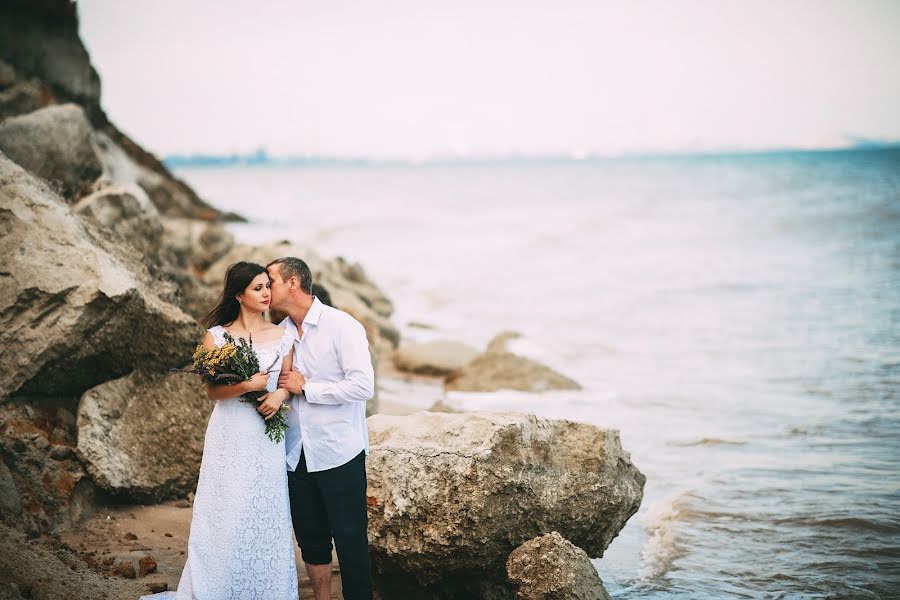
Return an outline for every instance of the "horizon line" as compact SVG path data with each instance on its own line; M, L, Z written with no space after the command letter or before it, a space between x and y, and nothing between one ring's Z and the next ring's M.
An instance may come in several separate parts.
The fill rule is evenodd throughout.
M581 153L577 152L536 154L517 153L499 154L437 154L421 158L411 157L386 157L315 154L302 153L270 155L264 147L251 152L214 153L206 152L166 154L161 160L170 168L193 166L219 167L242 166L297 166L308 165L359 166L404 165L412 166L560 162L574 163L640 159L689 158L764 155L770 154L809 153L886 150L900 149L900 140L892 141L870 141L841 145L817 147L803 147L793 146L758 148L726 148L699 150L693 149L607 153Z

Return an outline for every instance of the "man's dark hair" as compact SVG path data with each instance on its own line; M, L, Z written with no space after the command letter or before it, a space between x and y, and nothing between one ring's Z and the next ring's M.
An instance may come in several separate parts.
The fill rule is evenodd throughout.
M301 259L294 257L283 257L274 260L267 265L266 268L276 264L279 265L279 273L283 281L287 281L292 277L297 277L299 281L301 289L308 294L312 294L312 274L307 264Z

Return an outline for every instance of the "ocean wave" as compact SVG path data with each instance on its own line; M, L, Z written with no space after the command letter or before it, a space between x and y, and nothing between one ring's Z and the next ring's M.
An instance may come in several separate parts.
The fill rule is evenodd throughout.
M691 519L694 513L690 506L690 499L695 497L690 491L681 490L653 503L639 519L649 537L641 552L641 569L639 578L645 582L661 579L670 571L675 561L685 555L686 551L678 537L678 522Z
M680 442L670 442L669 445L682 447L703 446L728 445L743 445L747 442L729 440L718 438L705 437L695 440Z
M845 517L827 518L805 517L792 517L775 520L773 524L825 528L848 529L859 531L865 531L888 534L900 532L900 524L892 523L878 522L858 517Z

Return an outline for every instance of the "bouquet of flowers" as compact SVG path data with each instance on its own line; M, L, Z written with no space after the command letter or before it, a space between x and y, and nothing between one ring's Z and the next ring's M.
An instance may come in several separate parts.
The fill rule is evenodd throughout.
M176 370L177 371L198 374L205 383L216 385L230 385L249 380L252 376L260 371L258 358L252 347L252 336L250 343L241 337L237 342L227 331L224 335L226 343L214 349L208 349L201 345L197 346L193 355L191 368ZM282 405L275 415L265 421L265 432L272 441L278 443L283 441L287 425L287 416L290 406ZM266 391L249 391L240 396L241 401L251 403L258 407L261 403L259 399L267 393ZM277 359L265 370L270 373ZM266 418L260 413L260 418Z

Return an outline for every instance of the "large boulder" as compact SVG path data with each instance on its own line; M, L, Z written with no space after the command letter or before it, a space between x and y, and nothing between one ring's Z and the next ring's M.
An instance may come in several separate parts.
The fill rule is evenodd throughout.
M135 184L115 184L104 186L99 190L79 200L73 207L73 211L82 217L90 219L113 234L121 241L134 247L134 249L151 260L158 259L163 233L163 229L158 212L143 190Z
M618 431L564 420L548 420L517 413L478 413L456 414L422 412L403 417L376 415L368 419L371 451L367 461L370 547L380 588L390 597L426 588L433 597L452 597L456 594L512 596L512 587L505 574L506 559L515 548L533 538L556 530L594 557L600 556L640 505L645 479L621 446Z
M30 172L46 180L68 197L76 196L85 190L87 186L102 174L102 166L91 144L91 127L81 107L75 104L49 106L27 114L9 118L0 123L0 149L11 159Z
M399 370L418 374L443 376L462 368L478 356L478 350L461 342L441 340L415 344L401 345L393 355L394 364Z
M507 575L510 581L518 587L516 596L518 600L611 600L603 585L602 581L586 553L555 531L524 543L511 553L507 560Z
M109 493L132 500L154 502L168 498L185 496L195 489L203 448L204 435L213 403L209 401L199 379L189 374L149 374L136 371L125 377L104 383L88 391L82 396L77 413L78 451L89 473L98 486Z
M195 320L178 308L160 299L159 294L165 291L166 282L153 279L139 255L105 236L93 224L74 215L66 203L48 188L0 153L0 308L0 396L75 396L100 383L123 375L138 367L160 370L185 363L203 332Z
M531 359L507 352L493 351L479 356L460 369L450 374L445 381L445 389L453 391L478 392L491 392L503 389L531 392L542 392L552 390L578 390L582 387L575 381Z

